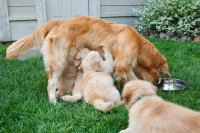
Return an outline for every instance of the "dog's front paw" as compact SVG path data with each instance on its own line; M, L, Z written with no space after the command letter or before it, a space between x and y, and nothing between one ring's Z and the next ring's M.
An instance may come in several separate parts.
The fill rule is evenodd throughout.
M56 104L56 98L49 98L49 99L51 103Z
M56 104L56 96L52 94L50 94L49 97L50 102L54 104Z

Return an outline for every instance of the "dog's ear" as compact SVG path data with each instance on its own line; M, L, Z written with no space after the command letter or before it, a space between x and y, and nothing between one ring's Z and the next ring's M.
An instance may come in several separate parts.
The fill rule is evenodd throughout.
M99 62L94 62L92 65L93 70L97 72L102 72L103 71L103 67L101 66Z
M128 79L127 76L127 70L124 68L120 66L116 66L115 68L116 68L114 73L114 77L116 77L116 80L121 81L119 80L124 80L126 83Z
M132 94L126 94L128 95L124 95L122 98L125 104L128 104L130 102Z
M163 73L165 73L168 80L169 78L170 80L171 76L168 70L168 65L166 63L164 64L163 65L159 67L158 71L160 72L157 72L161 75Z
M131 88L127 88L125 92L123 88L122 97L123 101L127 109L130 109L132 105L135 101L132 100L134 93L133 89L132 91ZM128 90L127 91L127 89L128 89Z

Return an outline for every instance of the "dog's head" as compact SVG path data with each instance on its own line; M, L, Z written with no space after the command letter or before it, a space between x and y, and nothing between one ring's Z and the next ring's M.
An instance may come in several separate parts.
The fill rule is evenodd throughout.
M153 83L156 84L158 83L159 79L163 73L164 74L165 74L168 80L169 78L170 80L171 76L168 70L168 66L167 63L165 63L163 64L158 66L157 68L155 67L151 69L148 69L140 66L136 66L133 70L136 75L139 79L142 79Z
M85 71L89 71L102 72L103 70L103 68L101 64L102 64L103 60L98 52L94 51L90 51L82 61L82 68L85 73Z
M140 80L133 80L128 82L124 85L124 86L122 94L122 98L127 109L130 109L132 106L137 100L140 96L145 96L156 95L157 89L151 82Z

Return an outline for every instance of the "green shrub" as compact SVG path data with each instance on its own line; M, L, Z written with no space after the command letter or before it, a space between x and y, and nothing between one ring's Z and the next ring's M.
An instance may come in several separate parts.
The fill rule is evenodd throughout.
M194 0L151 0L145 5L141 5L144 7L141 9L132 9L134 13L140 17L141 22L135 21L134 27L138 30L141 31L142 29L155 30L159 31L160 32L172 32L177 34L180 35L197 36L200 32L200 1L195 2Z

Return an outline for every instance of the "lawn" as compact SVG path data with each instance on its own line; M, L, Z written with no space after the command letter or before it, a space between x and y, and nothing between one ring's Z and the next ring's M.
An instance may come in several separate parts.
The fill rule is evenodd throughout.
M116 133L127 127L128 121L128 113L124 106L122 106L115 108L109 112L103 113L97 110L93 106L86 104L83 100L76 103L69 103L59 100L56 105L51 104L48 99L46 87L47 83L47 76L44 70L43 62L41 57L31 59L24 61L10 60L6 60L5 56L5 52L8 45L0 45L0 133L16 132L29 133L35 132L36 133L77 133ZM190 43L184 43L160 39L149 39L168 60L169 68L172 77L182 79L188 82L189 85L187 89L183 91L171 92L159 91L158 94L164 99L195 110L200 110L200 66L200 44Z

